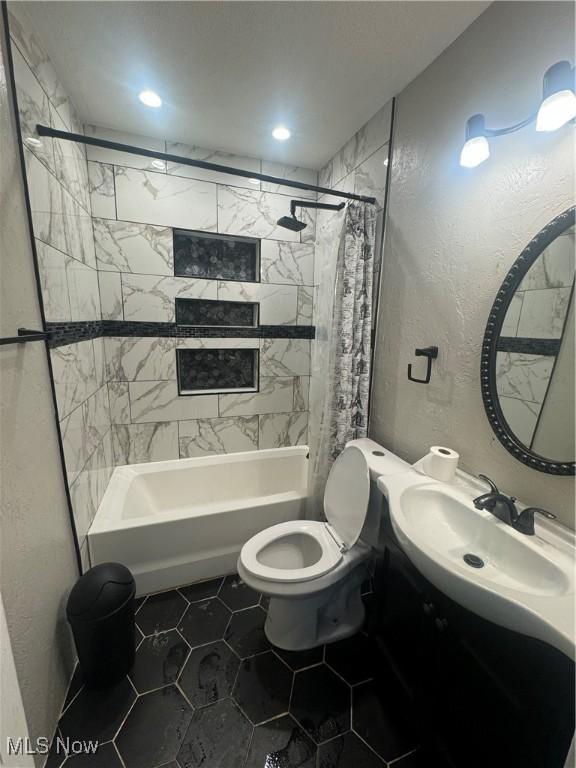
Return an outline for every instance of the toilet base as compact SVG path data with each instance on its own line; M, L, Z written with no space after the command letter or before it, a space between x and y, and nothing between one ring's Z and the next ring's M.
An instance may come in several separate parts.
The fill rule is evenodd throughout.
M362 626L365 616L365 610L361 595L361 586L367 572L363 565L356 568L342 580L322 591L298 598L271 597L265 627L265 633L269 641L275 646L288 651L298 651L305 650L346 638L356 633Z

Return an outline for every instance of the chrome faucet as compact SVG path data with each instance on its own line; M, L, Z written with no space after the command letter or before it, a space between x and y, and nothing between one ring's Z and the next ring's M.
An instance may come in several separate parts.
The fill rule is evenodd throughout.
M496 517L520 532L527 535L534 535L534 514L540 514L549 519L556 519L555 515L540 508L534 507L526 508L519 514L515 504L516 500L514 496L509 497L501 493L494 482L481 473L478 477L490 486L490 491L478 497L473 500L474 506L480 510L485 509L490 512Z

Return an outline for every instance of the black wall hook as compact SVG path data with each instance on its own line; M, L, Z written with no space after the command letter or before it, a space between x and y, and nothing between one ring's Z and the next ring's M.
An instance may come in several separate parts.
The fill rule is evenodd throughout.
M432 360L437 358L438 354L438 347L434 346L431 346L426 348L418 348L414 351L416 356L425 356L427 359L427 368L426 377L423 379L419 379L412 376L412 364L408 364L408 379L413 382L426 384L430 382L432 365Z

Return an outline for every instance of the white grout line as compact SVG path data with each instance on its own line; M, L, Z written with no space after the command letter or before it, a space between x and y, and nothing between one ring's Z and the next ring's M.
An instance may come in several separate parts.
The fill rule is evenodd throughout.
M215 702L218 703L228 700L232 701L233 705L238 709L245 718L250 725L254 728L254 725L249 717L237 701L230 695L230 696L224 698L219 701L221 702Z
M124 761L115 742L113 741L112 743L115 751L116 751L118 757L123 768L127 768Z
M292 679L290 692L288 702L288 711L290 712L292 704L292 700L295 683L296 678L296 674L292 669Z
M347 687L351 689L352 685L338 672L333 668L331 667L329 663L325 661L324 663L326 667L338 677Z
M128 717L133 709L135 705L138 700L138 694L136 691L136 696L120 725L114 735L112 740L114 741L118 736ZM131 685L131 680L130 683Z
M242 666L242 661L240 658L240 662L238 665L234 679L234 681L231 687L230 693L230 697L234 696L233 695L238 681L240 670Z
M66 713L72 704L78 697L80 693L84 690L84 683L82 683L77 692L68 703L65 708L63 708L60 714L58 720L58 724L65 713ZM68 690L67 692L66 696L68 694Z
M260 726L265 725L274 721L290 715L289 711L287 710L281 713L259 722L254 725L255 729Z
M192 647L177 627L175 630L182 640L186 645L188 648L188 653L186 657L185 661L182 665L182 669L184 667L189 657L192 650Z
M384 764L382 765L388 765L387 761L380 755L378 753L360 734L351 727L351 731L365 746L369 748L372 753ZM351 708L351 716L352 714L352 706Z
M250 753L251 748L254 737L255 732L255 728L253 725L249 740L248 741L248 745L245 758L242 765L246 767Z
M419 746L402 755L394 759L388 763L389 767L394 765L405 758L419 751L421 747Z
M179 682L180 676L179 674L178 680L174 685L184 698L187 702L191 708L193 715L197 710L198 708L194 706L188 697L184 690L180 685Z
M323 746L343 737L348 731L346 732L337 734L334 736L324 741L317 745L318 749L322 746Z
M252 605L248 606L242 608L234 609L229 608L220 597L218 598L233 614L242 613L255 608L260 608L266 615L266 612L260 604L259 602Z

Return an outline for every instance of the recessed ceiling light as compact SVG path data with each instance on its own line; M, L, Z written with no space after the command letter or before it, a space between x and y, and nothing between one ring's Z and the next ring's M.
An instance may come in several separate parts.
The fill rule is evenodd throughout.
M149 90L145 90L139 93L139 98L142 103L149 107L153 108L157 108L162 105L162 101L160 97L153 91Z
M157 159L156 159L152 161L152 166L157 169L161 170L165 170L165 165L164 161Z
M256 185L260 183L259 179L254 178L250 178L249 181L249 183Z
M383 164L386 168L389 164L389 158L385 158L383 162Z
M273 138L280 141L284 141L290 138L291 134L290 130L284 126L280 125L275 127L272 133Z
M25 143L33 147L41 147L43 142L39 139L35 137L28 137L25 139Z

